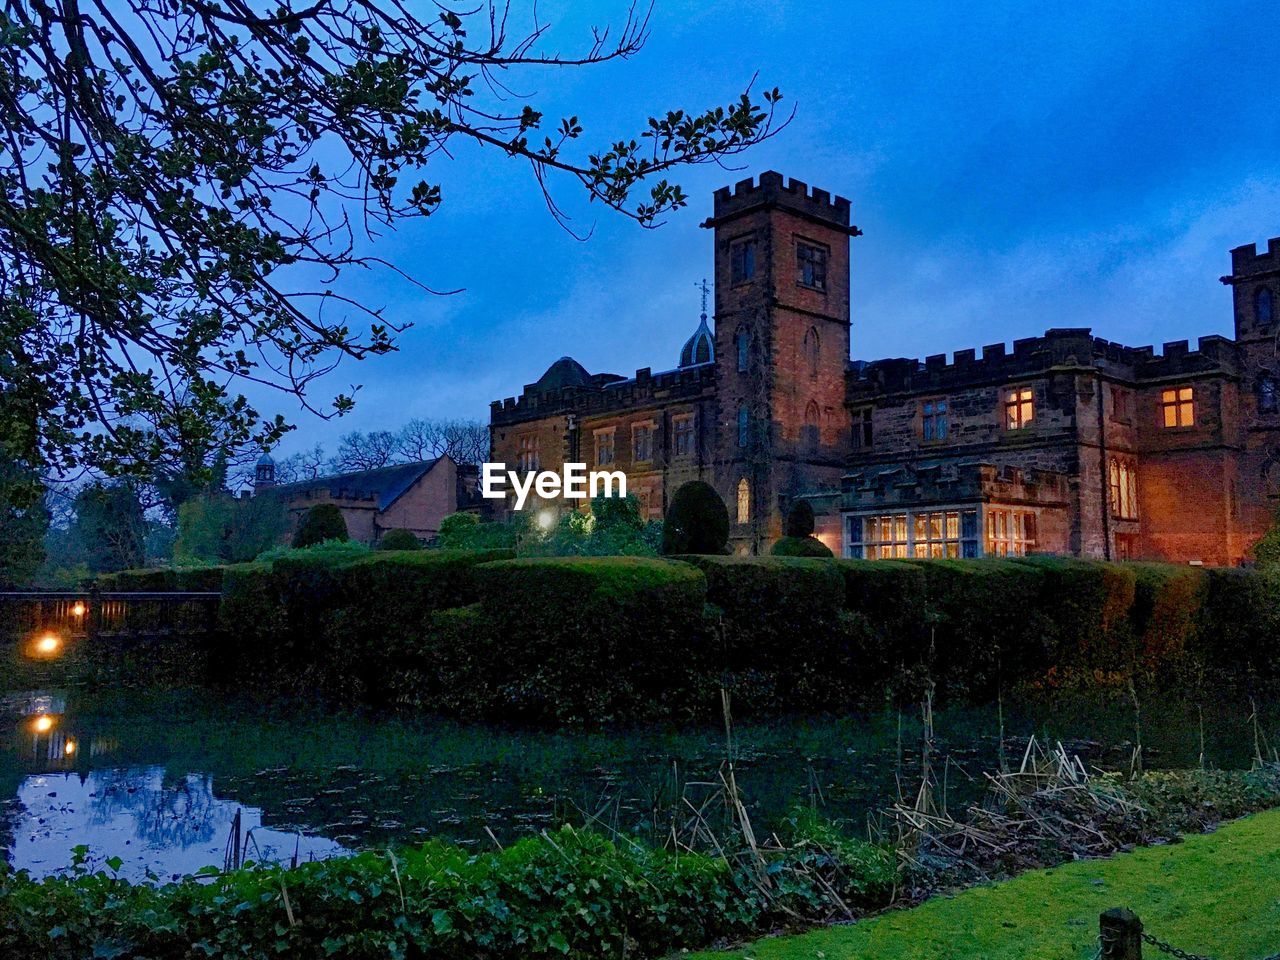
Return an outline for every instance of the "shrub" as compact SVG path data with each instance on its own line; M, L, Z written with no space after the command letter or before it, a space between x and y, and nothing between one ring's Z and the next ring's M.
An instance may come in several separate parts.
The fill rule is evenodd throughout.
M707 600L718 609L723 628L717 652L725 686L737 692L737 700L761 710L793 709L800 704L819 709L848 702L855 690L848 630L857 628L842 617L845 595L843 580L833 560L775 557L721 557L690 555L681 558L701 568L707 579Z
M729 516L723 501L710 485L702 481L691 481L678 488L673 497L665 518L663 530L663 553L668 555L683 554L725 554L729 532Z
M690 565L667 560L636 557L523 559L485 564L477 568L482 622L479 649L493 652L481 660L465 653L475 670L489 678L497 700L486 706L498 715L536 722L575 722L691 713L713 695L714 681L708 679L702 615L706 594L706 578ZM454 664L463 655L453 651L437 651Z
M856 653L861 684L869 692L884 692L909 700L917 700L922 691L923 666L928 659L931 619L924 572L918 565L894 560L839 560L834 563L844 580L846 609L861 616L866 621L868 642Z
M788 514L785 530L787 538L804 538L809 537L814 533L815 525L815 516L811 504L806 500L802 499L796 501L792 506Z
M292 545L296 548L304 548L332 540L346 541L349 537L346 523L338 507L330 503L319 503L309 508L293 538Z
M378 544L378 548L382 550L409 551L422 549L422 543L414 533L405 529L392 529L383 534Z
M1201 607L1204 601L1207 575L1203 568L1155 563L1134 563L1125 565L1135 573L1135 597L1131 619L1135 648L1132 654L1147 667L1158 667L1162 661L1181 656L1193 638Z
M507 549L514 548L526 524L522 514L506 522L482 522L477 515L469 513L454 513L442 520L436 543L442 549L472 550L481 549Z
M830 558L834 556L831 550L819 540L811 536L786 536L775 542L770 551L772 556L797 557L811 557Z
M1136 579L1134 571L1125 565L1058 557L1026 557L1014 561L1039 571L1043 579L1037 606L1044 616L1049 635L1051 663L1061 668L1114 670L1129 641L1131 612L1135 599Z
M188 567L161 567L146 569L127 570L98 576L94 581L99 590L110 592L217 592L222 590L225 566L192 566Z
M1230 569L1208 569L1206 573L1206 586L1195 632L1194 651L1199 661L1214 671L1236 677L1257 677L1270 680L1280 674L1280 569L1252 570Z

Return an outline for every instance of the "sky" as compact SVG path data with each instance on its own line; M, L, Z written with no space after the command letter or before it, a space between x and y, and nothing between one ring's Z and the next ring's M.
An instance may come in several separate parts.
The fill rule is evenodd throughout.
M648 44L626 63L511 74L507 83L548 115L580 117L585 147L637 135L650 114L729 103L757 76L756 89L779 87L796 117L779 135L724 166L708 165L678 171L690 203L653 230L585 201L577 182L551 179L552 191L586 241L577 240L551 218L526 164L489 151L463 150L421 172L444 191L440 211L379 237L371 250L435 289L459 289L449 297L431 296L384 273L347 273L338 285L397 323L411 323L396 354L345 364L314 389L316 400L360 384L355 412L330 422L295 410L276 395L255 396L263 411L282 412L298 426L279 448L283 455L319 443L331 451L348 430L394 429L413 417L487 419L489 401L517 395L561 355L572 355L593 373L670 369L699 318L698 282L712 273L710 232L700 229L715 189L770 169L848 198L864 235L852 241L852 358L919 357L1035 335L1055 326L1084 326L1109 339L1140 346L1231 331L1230 293L1217 279L1229 270L1229 249L1280 235L1280 127L1275 66L1280 54L1280 4L1265 2L884 3L775 0L656 1ZM620 24L626 16L626 0L540 0L538 13L553 25L542 47L568 53L581 48L592 25ZM512 0L511 32L530 22L530 4Z

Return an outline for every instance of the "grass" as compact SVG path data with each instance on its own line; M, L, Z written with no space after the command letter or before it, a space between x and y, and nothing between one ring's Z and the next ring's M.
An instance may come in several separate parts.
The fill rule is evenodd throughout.
M1138 913L1148 932L1186 951L1231 960L1254 960L1280 951L1280 811L1271 811L1228 824L1212 834L1189 836L1181 844L1143 849L1105 861L1083 861L938 898L910 910L896 911L851 925L823 928L802 935L772 938L731 951L693 955L700 960L911 960L1083 960L1095 957L1099 913L1113 906L1126 906ZM1147 946L1146 956L1164 956Z

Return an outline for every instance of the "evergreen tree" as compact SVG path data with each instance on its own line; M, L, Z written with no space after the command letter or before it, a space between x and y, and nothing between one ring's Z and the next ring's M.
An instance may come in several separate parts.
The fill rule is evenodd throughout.
M664 522L663 535L663 554L722 554L726 552L730 523L727 509L722 499L710 485L702 481L691 481L681 486L673 497Z
M338 507L330 503L321 503L313 506L309 509L293 538L292 545L296 548L304 548L332 540L346 541L350 538L345 521Z

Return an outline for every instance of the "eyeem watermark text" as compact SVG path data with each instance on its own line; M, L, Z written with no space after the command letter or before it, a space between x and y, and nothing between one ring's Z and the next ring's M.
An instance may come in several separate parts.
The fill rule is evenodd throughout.
M586 463L565 463L561 473L550 471L527 472L522 478L518 472L506 470L506 463L487 462L482 465L481 494L486 499L506 499L509 488L515 495L514 509L518 511L523 509L531 490L541 499L555 499L561 497L572 499L626 496L626 475L621 471L588 471Z

